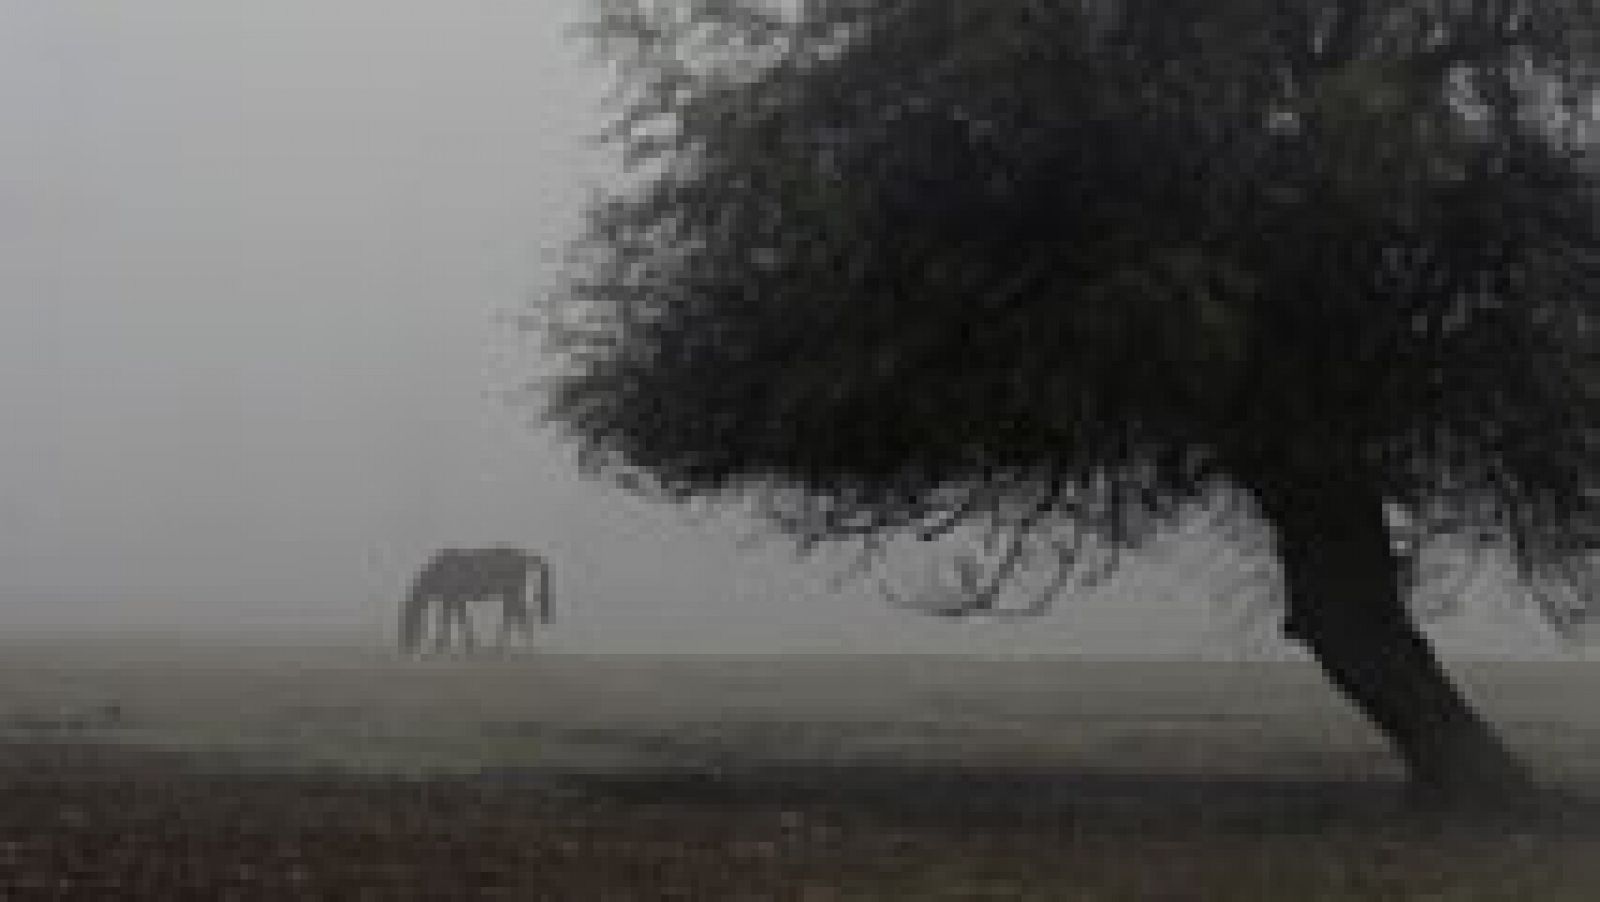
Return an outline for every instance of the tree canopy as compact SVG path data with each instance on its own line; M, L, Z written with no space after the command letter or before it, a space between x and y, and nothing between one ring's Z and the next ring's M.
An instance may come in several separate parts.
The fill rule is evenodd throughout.
M942 523L957 515L1009 513L1017 525L1071 526L1122 542L1140 539L1188 503L1232 482L1359 468L1416 521L1515 547L1532 572L1593 546L1596 522L1595 183L1587 163L1597 15L1581 3L1121 0L978 4L935 0L814 0L784 9L729 0L683 4L611 3L598 31L626 76L627 104L614 132L646 179L596 211L588 266L573 288L588 319L564 334L574 364L552 411L585 439L591 464L643 473L674 495L764 487L789 526L816 538Z

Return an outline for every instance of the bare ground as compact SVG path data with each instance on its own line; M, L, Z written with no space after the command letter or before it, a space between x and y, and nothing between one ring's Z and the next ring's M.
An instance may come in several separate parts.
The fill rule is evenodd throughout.
M1114 900L1461 899L1584 900L1600 897L1600 815L1593 804L1558 798L1517 816L1426 818L1406 813L1394 779L1320 702L1246 698L1246 709L1284 707L1284 728L1231 722L1216 694L1231 681L1046 663L985 666L838 663L621 665L574 662L417 666L202 662L190 659L30 662L24 654L1 663L0 721L10 723L0 754L0 899L967 899ZM219 735L261 736L297 717L296 743L342 735L341 755L352 750L348 720L384 707L438 713L429 730L387 740L395 747L442 749L471 767L373 767L363 758L288 761L281 728L267 744L216 743ZM1546 770L1587 750L1588 720L1550 702L1555 684L1573 692L1585 678L1541 675L1485 681L1502 715L1516 715L1513 737L1569 737L1542 751ZM1058 686L1054 706L1017 701L1068 677L1101 694L1098 703ZM627 746L631 756L586 767L582 753ZM1327 759L1288 753L1322 738ZM1259 688L1282 695L1302 677L1289 675ZM97 729L95 718L126 719L138 729ZM150 742L170 720L184 742ZM883 745L884 736L920 736L920 744ZM543 676L543 693L509 691ZM507 748L527 757L526 766L502 763ZM1128 744L1142 729L1165 744ZM471 734L476 745L438 743ZM651 720L651 689L664 700ZM1315 713L1295 722L1288 707Z
M1576 816L1431 822L1397 815L1392 786L1060 777L859 768L587 778L562 784L491 777L407 779L231 770L173 756L95 746L9 745L0 754L0 897L8 899L965 899L1591 899L1600 883L1600 819Z

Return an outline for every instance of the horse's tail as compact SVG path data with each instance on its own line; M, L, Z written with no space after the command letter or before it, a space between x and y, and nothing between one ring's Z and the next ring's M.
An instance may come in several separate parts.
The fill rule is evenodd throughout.
M409 652L414 652L419 648L422 640L424 617L427 606L427 594L418 587L414 587L407 596L402 606L399 634L400 649Z
M533 557L530 562L529 572L533 574L535 587L538 595L538 615L541 623L546 625L551 623L553 619L553 603L551 592L550 563L541 557Z

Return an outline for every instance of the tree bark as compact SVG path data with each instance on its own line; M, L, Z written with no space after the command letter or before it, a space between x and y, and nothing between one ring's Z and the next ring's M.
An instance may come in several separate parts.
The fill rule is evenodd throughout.
M1373 722L1400 754L1421 800L1444 804L1517 798L1533 787L1527 773L1457 689L1412 618L1401 587L1401 563L1392 550L1381 494L1360 479L1258 481L1250 487L1275 531L1287 596L1285 634L1308 649L1337 688Z

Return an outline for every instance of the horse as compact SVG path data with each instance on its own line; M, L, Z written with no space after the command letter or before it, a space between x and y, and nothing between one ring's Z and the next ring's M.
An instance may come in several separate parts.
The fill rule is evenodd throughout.
M439 619L434 648L441 651L449 647L453 623L459 627L465 648L472 649L476 643L467 610L469 602L500 599L503 613L498 640L499 647L505 648L514 629L525 641L531 634L528 594L529 577L533 574L540 622L547 625L553 619L549 562L540 555L507 546L476 549L447 548L436 552L416 575L403 603L400 627L400 646L407 651L417 651L423 642L424 622L429 606L439 605Z

